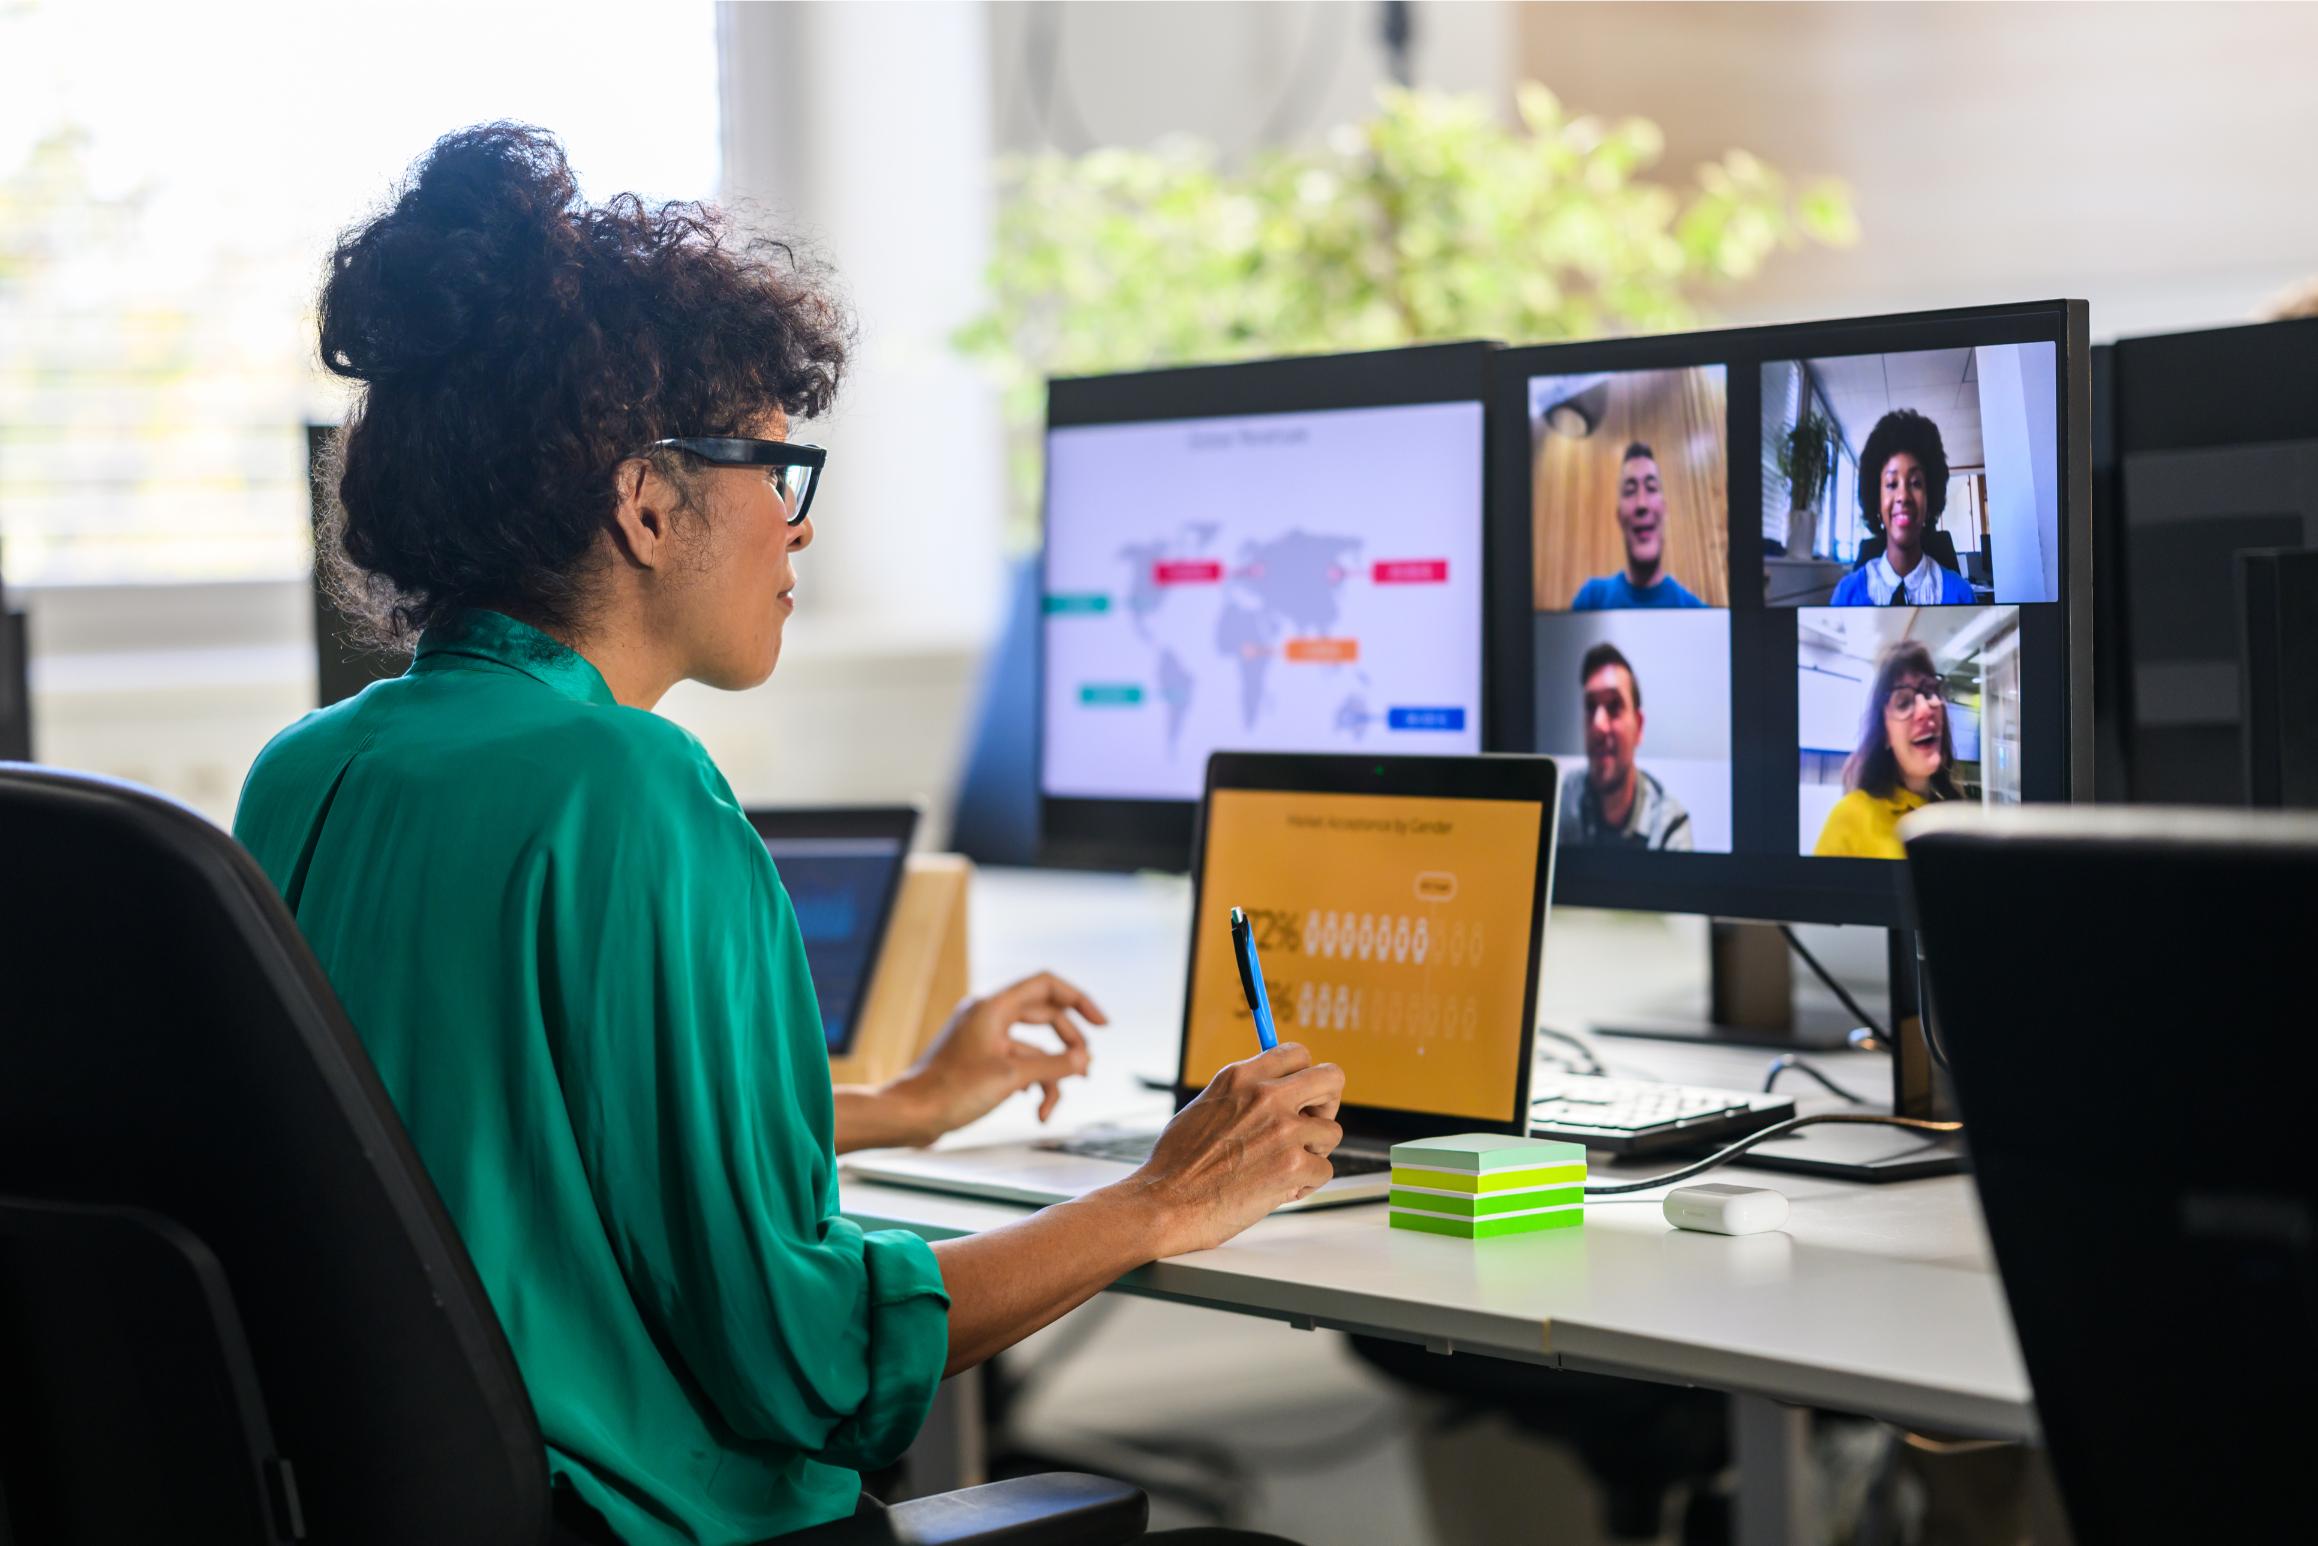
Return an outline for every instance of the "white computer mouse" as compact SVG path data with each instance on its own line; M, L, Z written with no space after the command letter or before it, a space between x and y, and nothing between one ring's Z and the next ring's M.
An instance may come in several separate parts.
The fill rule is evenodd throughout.
M1665 1218L1678 1228L1729 1235L1746 1235L1776 1229L1786 1222L1790 1211L1787 1196L1775 1190L1720 1184L1706 1184L1675 1189L1665 1196L1662 1207Z

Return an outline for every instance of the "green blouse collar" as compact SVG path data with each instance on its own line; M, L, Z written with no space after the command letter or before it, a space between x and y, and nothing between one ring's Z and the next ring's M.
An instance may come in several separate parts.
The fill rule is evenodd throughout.
M600 706L615 706L615 696L597 669L579 653L540 630L504 614L486 610L470 610L452 622L423 632L410 669L413 673L470 668L477 662L526 675L573 700Z

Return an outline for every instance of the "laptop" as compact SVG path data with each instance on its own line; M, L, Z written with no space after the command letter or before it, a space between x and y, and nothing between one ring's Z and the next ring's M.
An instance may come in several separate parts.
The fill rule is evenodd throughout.
M1234 905L1250 917L1279 1034L1346 1071L1335 1179L1288 1207L1298 1209L1383 1198L1389 1183L1389 1148L1402 1140L1462 1132L1524 1133L1527 1124L1532 1038L1559 805L1553 759L1535 756L1353 756L1216 752L1209 760L1193 851L1194 915L1174 1102L1188 1105L1224 1065L1255 1054L1259 1044L1234 961L1228 919ZM1148 1158L1158 1130L1138 1132L1097 1131L1027 1142L847 1157L844 1169L863 1179L1044 1206L1120 1180Z
M830 1057L852 1053L859 1009L869 996L920 813L914 805L847 807L750 807L744 812L775 861L797 917Z

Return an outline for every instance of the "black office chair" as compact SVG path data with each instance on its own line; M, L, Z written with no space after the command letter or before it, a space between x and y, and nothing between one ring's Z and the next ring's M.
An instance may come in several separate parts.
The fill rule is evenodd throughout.
M2309 1111L2318 1082L2318 1022L2306 981L2318 908L2318 816L2150 808L2038 807L1991 813L1946 808L1912 819L1905 839L1915 921L1922 932L1936 1046L1952 1068L1987 1224L2074 1538L2103 1543L2281 1540L2306 1533L2318 1440L2318 1182Z
M470 1261L329 986L264 874L228 836L187 809L136 787L86 775L0 763L0 1546L318 1541L338 1546L536 1546L551 1539L550 1492L541 1435L516 1365ZM788 1537L801 1546L957 1542L1084 1546L1139 1536L1148 1510L1141 1492L1097 1477L1035 1476L918 1501Z

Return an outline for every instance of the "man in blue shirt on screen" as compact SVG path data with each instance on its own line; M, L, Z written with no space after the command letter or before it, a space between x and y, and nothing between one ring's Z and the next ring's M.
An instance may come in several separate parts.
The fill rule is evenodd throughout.
M1704 607L1704 602L1664 572L1666 507L1659 467L1650 445L1635 441L1627 446L1621 463L1617 517L1626 552L1625 570L1586 580L1570 604L1573 611L1633 608Z

